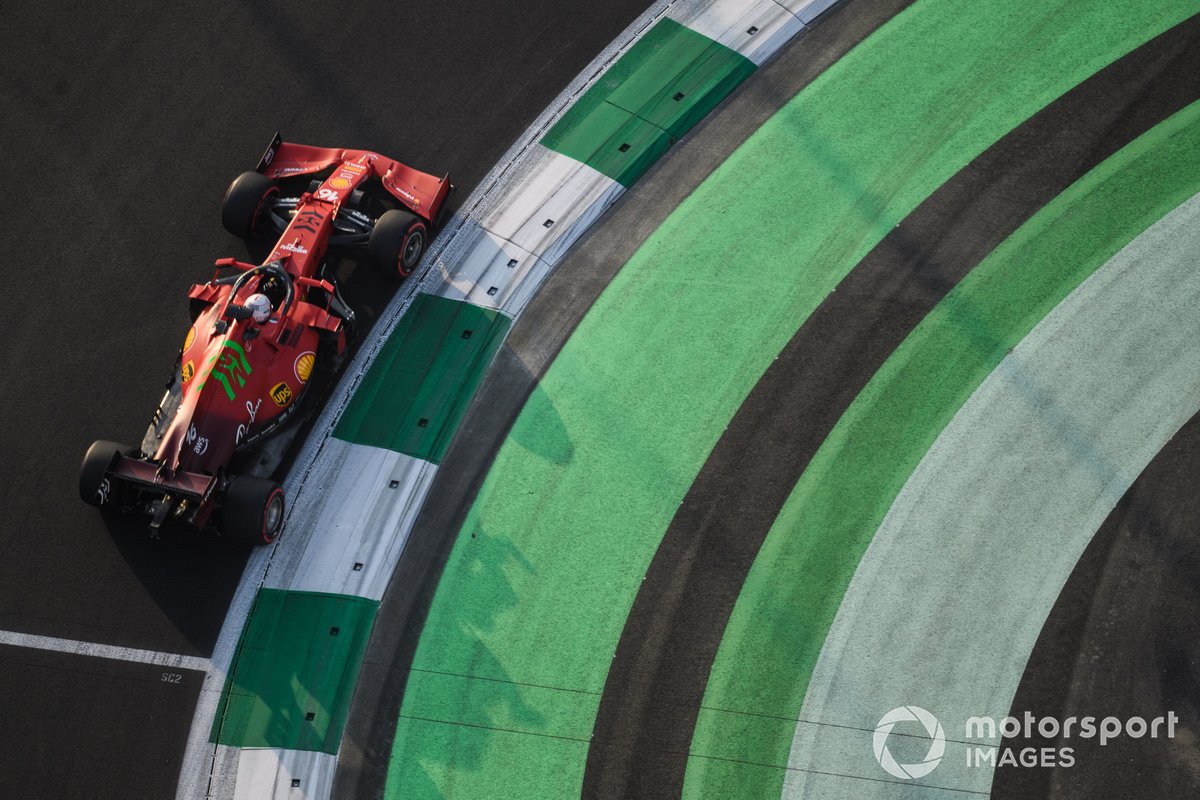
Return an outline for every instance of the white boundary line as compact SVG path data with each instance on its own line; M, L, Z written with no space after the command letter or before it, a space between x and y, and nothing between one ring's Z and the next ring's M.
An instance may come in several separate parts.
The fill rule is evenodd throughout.
M189 670L205 673L211 672L211 661L199 657L130 648L6 631L0 631L0 645L4 645L112 660Z

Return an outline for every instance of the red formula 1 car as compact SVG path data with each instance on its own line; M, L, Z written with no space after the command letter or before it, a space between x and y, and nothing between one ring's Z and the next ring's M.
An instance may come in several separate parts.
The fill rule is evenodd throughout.
M308 390L318 374L330 376L341 366L353 330L354 314L342 298L325 258L330 249L363 249L376 267L393 276L406 277L417 265L436 226L442 221L451 184L373 152L321 148L282 142L278 133L254 172L245 172L230 184L222 203L222 222L229 233L249 239L279 233L278 242L261 266L222 258L212 279L189 291L193 319L162 400L138 449L97 440L84 456L79 479L81 499L97 507L146 514L153 534L170 519L202 527L212 520L224 536L249 543L272 543L282 529L285 507L283 487L272 478L301 422L317 405Z

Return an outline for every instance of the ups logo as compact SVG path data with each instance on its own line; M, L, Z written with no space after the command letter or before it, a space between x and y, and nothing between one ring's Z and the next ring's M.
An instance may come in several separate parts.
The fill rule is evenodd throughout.
M270 390L270 396L277 406L285 407L291 403L294 397L293 393L289 386L284 382L280 382Z
M190 360L182 366L181 371L182 381L185 383L189 381L194 375L195 370L193 361Z

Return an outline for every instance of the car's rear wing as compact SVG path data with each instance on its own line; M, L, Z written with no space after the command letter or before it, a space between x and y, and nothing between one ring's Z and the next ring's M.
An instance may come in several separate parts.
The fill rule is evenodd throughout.
M374 176L379 178L385 189L403 205L419 216L432 223L440 221L440 215L451 187L447 176L441 178L420 171L394 160L370 151L315 147L282 141L281 134L276 133L270 145L264 153L256 169L260 173L276 179L317 172L345 162L358 160L365 156L372 169Z
M144 489L179 494L192 498L204 500L210 496L217 483L217 477L204 474L191 473L183 470L167 471L155 464L141 459L118 455L108 472L114 476Z

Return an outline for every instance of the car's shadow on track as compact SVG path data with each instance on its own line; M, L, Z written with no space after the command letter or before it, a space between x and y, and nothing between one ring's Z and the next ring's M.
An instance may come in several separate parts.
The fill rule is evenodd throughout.
M165 526L158 538L152 537L144 519L111 513L102 513L103 522L117 550L150 597L200 657L211 657L228 608L251 552L247 546L223 539L211 528L200 530L181 525Z

